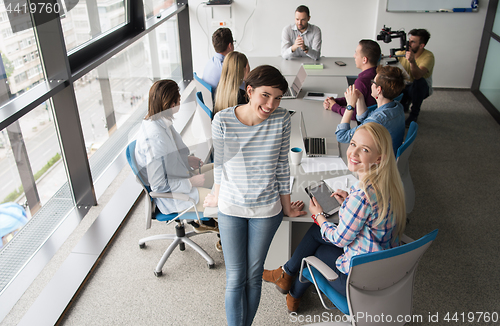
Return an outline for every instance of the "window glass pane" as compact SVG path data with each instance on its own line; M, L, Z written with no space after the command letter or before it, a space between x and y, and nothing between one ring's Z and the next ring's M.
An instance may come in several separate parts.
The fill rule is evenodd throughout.
M488 100L500 111L500 67L498 64L498 59L500 56L500 43L492 38L490 38L490 42L483 72L479 89Z
M70 10L61 17L61 22L67 50L70 51L95 37L112 29L126 22L125 0L79 0L75 7Z
M496 17L495 15L495 20L492 32L498 35L499 37L500 35L500 5L498 5L497 8Z
M181 77L180 52L177 28L177 22L175 18L169 20L98 67L83 77L74 84L82 128L94 180L104 171L100 168L106 165L105 161L112 161L122 147L113 145L121 141L116 138L125 137L126 144L129 131L137 119L142 120L147 110L147 103L149 90L154 80L168 78L180 81Z
M28 204L27 209L28 217L35 213L49 201L68 181L64 163L61 157L61 151L54 122L50 101L46 101L3 130L0 134L0 178L2 182L0 186L0 203L13 202L21 204Z
M146 16L146 18L152 17L157 15L164 10L174 5L174 1L172 0L144 0L144 5Z
M1 55L0 66L0 105L30 89L30 88L44 80L44 76L37 46L32 28L25 29L19 32L13 33L10 23L6 14L4 5L0 4L0 43L0 51Z

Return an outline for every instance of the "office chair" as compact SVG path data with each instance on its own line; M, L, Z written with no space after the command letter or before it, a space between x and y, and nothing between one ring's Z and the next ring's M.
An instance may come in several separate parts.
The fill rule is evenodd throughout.
M414 187L410 173L409 168L409 158L411 154L413 146L417 133L418 129L418 125L416 122L412 121L409 127L404 143L398 148L396 156L397 164L398 169L404 186L405 195L406 209L407 215L413 210L415 202L415 192Z
M403 93L399 94L396 98L395 96L394 101L401 102L401 101L403 97Z
M213 112L214 103L215 97L215 89L212 88L212 86L199 77L195 71L193 74L195 82L197 87L196 86L197 91L201 91L203 95L203 100L207 107Z
M207 114L209 116L212 121L213 118L213 111L205 104L202 96L202 92L198 91L196 94L196 99L198 104Z
M299 277L301 282L305 278L314 284L323 305L326 309L338 309L345 314L355 318L350 318L351 323L345 322L326 323L330 325L381 325L387 323L370 321L369 316L381 318L382 314L387 322L390 317L395 325L404 325L406 321L397 322L397 316L411 316L412 308L412 296L415 274L419 260L437 236L438 230L436 229L418 240L414 241L405 236L408 241L412 241L395 248L354 256L351 260L351 266L347 280L345 297L333 289L329 282L333 281L338 277L336 273L315 256L310 256L303 259ZM322 293L335 305L330 308L325 304Z
M151 192L149 185L143 178L140 173L135 158L135 152L136 142L135 140L127 146L126 153L127 160L132 170L136 177L137 182L143 187L145 194L146 216L146 229L151 228L151 219L156 219L157 221L170 223L177 222L176 230L176 234L164 234L147 237L139 240L139 247L142 249L146 247L146 242L156 240L166 240L164 239L174 240L164 253L156 267L154 274L158 277L162 275L162 269L168 258L178 244L180 251L185 251L185 244L187 244L202 256L207 262L210 269L215 266L213 259L198 245L189 238L198 234L193 231L185 233L184 221L195 220L209 220L209 218L204 218L202 213L197 210L195 201L186 194L180 193L159 193ZM191 202L192 206L178 213L173 213L166 215L161 213L157 208L153 198L173 198ZM194 206L195 212L187 212Z
M399 102L401 101L403 97L403 93L400 94L392 100ZM377 104L374 104L372 105L368 107L367 106L367 111L373 110L377 108Z

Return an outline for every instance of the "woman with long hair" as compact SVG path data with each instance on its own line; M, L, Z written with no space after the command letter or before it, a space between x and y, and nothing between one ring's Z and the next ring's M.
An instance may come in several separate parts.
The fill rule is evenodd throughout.
M206 197L204 206L219 206L218 221L226 268L226 282L225 305L228 325L251 325L259 304L261 294L263 265L273 237L285 215L292 217L304 215L303 202L299 201L291 203L290 198L290 169L288 159L291 125L288 110L279 107L281 98L288 86L286 80L276 68L264 65L256 68L250 72L245 80L246 91L249 99L248 104L230 107L216 114L212 124L212 134L214 142L214 155L215 171L214 194Z
M216 93L214 111L216 113L229 107L232 107L238 104L245 104L248 102L245 90L241 88L243 81L250 71L248 60L244 54L236 51L233 51L226 55L223 64L221 76L218 85Z
M293 283L293 277L300 269L302 258L313 255L319 258L337 273L339 277L331 283L335 290L345 295L347 275L352 257L360 254L384 250L398 245L398 240L405 229L406 221L405 200L403 187L394 156L391 137L386 128L377 123L370 122L359 126L352 138L347 151L348 169L359 176L359 182L351 187L348 192L339 189L332 194L342 206L339 212L339 225L327 221L322 208L313 196L310 202L309 210L315 223L310 228L302 240L289 261L275 270L265 270L262 277L265 281L275 283L278 290L283 293L287 293L286 301L289 312L297 312L302 296L311 283L302 283L297 279Z

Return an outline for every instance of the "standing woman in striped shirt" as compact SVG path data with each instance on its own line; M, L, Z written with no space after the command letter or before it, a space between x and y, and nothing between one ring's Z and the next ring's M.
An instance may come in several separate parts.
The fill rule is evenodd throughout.
M284 214L291 217L307 214L302 210L304 205L302 201L290 202L290 174L288 158L291 126L288 110L278 107L283 94L287 89L288 85L285 79L277 69L271 66L259 66L250 72L245 80L245 87L249 100L247 104L228 108L216 114L212 124L212 133L214 144L215 181L213 195L208 195L205 200L205 206L218 206L219 210L218 217L219 227L226 268L226 283L225 306L228 325L251 325L259 304L261 293L263 265L273 237L281 222Z
M405 200L403 187L394 156L391 136L385 127L375 122L369 122L358 127L351 140L347 152L348 169L358 174L359 182L351 187L349 193L339 189L332 194L342 206L339 212L339 225L327 221L322 208L317 202L315 198L311 199L309 208L315 223L310 228L293 254L290 260L276 270L265 270L262 277L265 281L275 283L278 290L283 293L287 293L286 301L289 312L297 312L302 296L311 283L301 283L297 277L293 283L293 277L300 269L302 258L314 255L320 259L336 272L339 277L331 284L337 292L346 295L346 282L352 257L361 254L384 250L398 245L397 240L403 233L406 222Z

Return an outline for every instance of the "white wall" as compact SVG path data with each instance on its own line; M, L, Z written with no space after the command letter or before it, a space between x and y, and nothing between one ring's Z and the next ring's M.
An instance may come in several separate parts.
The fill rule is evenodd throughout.
M226 21L236 41L236 50L243 52L248 56L280 56L280 40L282 28L286 25L294 22L294 9L301 4L307 5L311 12L311 23L316 24L322 29L323 38L322 55L339 57L352 56L359 40L365 38L375 38L384 24L395 29L403 28L407 31L413 28L427 28L432 35L427 48L433 52L436 58L436 65L433 76L434 86L443 87L471 88L488 1L480 1L479 12L475 13L392 13L386 12L386 0L356 0L348 1L340 0L290 1L280 0L234 0L230 10L228 6L206 7L201 0L190 0L189 4L194 70L202 75L205 64L214 53L211 43L211 34L218 28L211 26L213 12L213 21ZM399 47L399 39L388 44L380 43L384 53L389 53L389 48Z

